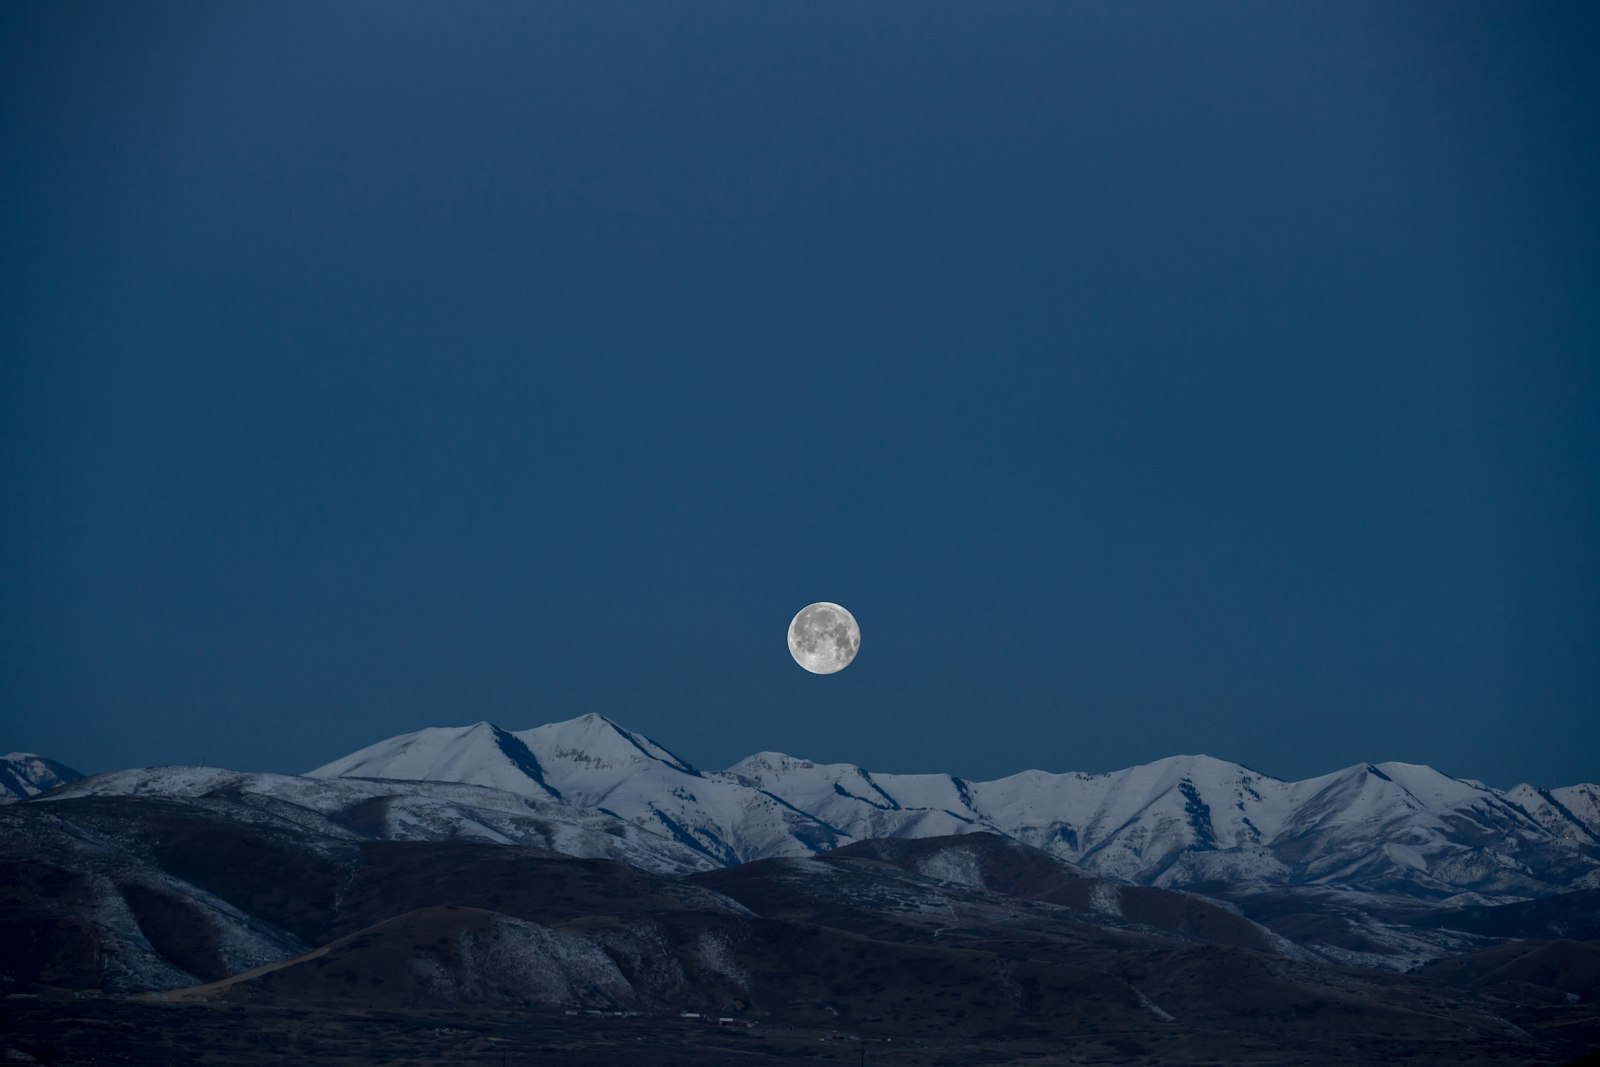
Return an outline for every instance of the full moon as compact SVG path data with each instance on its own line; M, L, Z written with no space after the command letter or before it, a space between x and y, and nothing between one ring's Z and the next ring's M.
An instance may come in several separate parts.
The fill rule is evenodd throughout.
M807 671L817 674L832 674L844 669L853 661L860 647L860 631L854 616L839 604L818 601L804 608L793 618L788 630L788 647L795 661Z

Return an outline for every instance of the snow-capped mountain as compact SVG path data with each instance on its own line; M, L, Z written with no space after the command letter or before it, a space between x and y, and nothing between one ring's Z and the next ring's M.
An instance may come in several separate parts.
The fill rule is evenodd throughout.
M1467 892L1491 900L1536 896L1600 880L1600 790L1582 785L1544 792L1524 785L1504 792L1422 766L1397 763L1364 764L1300 782L1286 782L1210 756L1178 756L1108 774L1025 772L992 782L970 782L947 774L879 775L850 764L819 764L777 753L758 753L723 771L700 772L659 744L596 714L515 733L484 723L458 730L426 730L385 741L313 771L311 775L464 781L597 810L680 842L722 864L819 852L857 840L992 831L1044 850L1108 878L1159 886L1323 886L1446 900Z
M82 778L82 774L62 764L32 753L12 752L0 758L0 798L17 798L35 795L61 784Z
M624 820L694 850L719 865L778 855L810 855L850 840L821 821L770 794L725 775L705 776L662 746L603 717L593 714L512 734L487 722L457 729L429 729L389 739L309 772L315 778L352 777L467 782L592 810Z

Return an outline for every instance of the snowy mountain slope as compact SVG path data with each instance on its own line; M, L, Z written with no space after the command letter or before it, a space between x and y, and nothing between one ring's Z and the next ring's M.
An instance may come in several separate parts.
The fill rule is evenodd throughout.
M720 863L815 853L858 840L892 837L929 837L988 830L1034 846L1105 877L1168 888L1223 883L1232 889L1278 885L1325 886L1442 900L1470 892L1485 900L1518 899L1568 889L1600 876L1600 790L1583 785L1541 792L1524 786L1506 793L1414 764L1365 764L1293 783L1203 755L1176 756L1105 774L1027 772L984 783L941 774L878 774L850 764L821 764L773 752L758 753L721 772L701 772L660 745L595 714L512 734L486 724L461 730L428 730L383 742L311 773L322 777L355 773L384 778L460 777L462 781L495 781L528 795L557 795L567 804L612 813L644 829L679 841ZM511 760L504 737L521 743L529 756Z
M64 765L32 753L12 752L0 758L0 799L32 796L66 782L82 778L82 774Z
M810 855L848 840L824 821L756 788L722 775L705 776L658 744L597 714L514 733L483 723L460 729L429 729L384 741L310 772L308 777L327 778L359 776L404 780L454 780L495 787L533 798L561 799L568 806L614 816L696 852L712 863L727 864L773 855Z
M570 721L542 726L517 734L547 765L551 780L569 802L611 812L638 825L680 841L723 864L774 854L806 854L832 847L838 840L831 828L765 794L734 782L706 777L660 745L599 715L590 714Z
M1564 888L1597 864L1600 853L1576 851L1495 789L1449 777L1428 767L1397 763L1354 767L1316 782L1316 790L1300 797L1293 814L1271 841L1275 856L1298 867L1304 881L1444 898L1465 890L1495 897L1534 896Z
M1285 782L1209 756L1178 756L1108 774L1026 772L992 782L970 782L949 776L872 774L850 765L822 765L764 752L738 763L728 772L819 815L852 837L922 836L916 827L938 814L950 825L993 830L1082 865L1098 874L1146 884L1180 886L1216 881L1339 885L1443 898L1468 889L1500 897L1529 896L1564 888L1600 866L1600 853L1588 838L1560 837L1506 794L1423 767L1397 763L1362 765L1300 782ZM1555 792L1583 800L1585 786Z
M1534 819L1558 837L1579 844L1600 844L1600 787L1588 784L1547 790L1522 783L1506 793L1505 798L1523 809Z
M705 856L661 835L648 832L607 813L479 785L435 781L419 782L348 777L332 779L231 771L217 768L181 766L111 772L76 781L34 804L86 797L138 796L177 799L240 823L297 826L323 840L439 840L472 839L532 846L578 858L616 859L659 874L679 875L715 866Z
M1600 839L1600 786L1593 784L1580 784L1572 786L1555 788L1549 791L1552 799L1563 808L1567 817L1581 824L1591 836Z
M772 752L762 752L740 761L727 770L709 775L765 791L845 832L852 839L944 836L982 828L979 815L971 810L958 780L946 775L877 775L851 764L819 764Z
M485 721L459 728L430 728L378 742L308 773L310 778L361 777L453 782L477 785L543 799L560 799L560 793L546 784L542 766L520 738Z

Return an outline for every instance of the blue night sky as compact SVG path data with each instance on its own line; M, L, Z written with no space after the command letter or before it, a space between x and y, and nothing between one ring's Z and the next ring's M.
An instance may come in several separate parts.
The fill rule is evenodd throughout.
M297 772L394 733L486 719L517 729L597 710L713 768L757 750L989 779L1029 767L1096 771L1198 751L1292 778L1393 758L1504 786L1600 777L1600 28L1592 3L584 3L8 3L0 11L0 677L0 749L37 751L87 771L176 761ZM786 653L789 617L814 600L840 601L861 620L862 653L838 676L809 676Z

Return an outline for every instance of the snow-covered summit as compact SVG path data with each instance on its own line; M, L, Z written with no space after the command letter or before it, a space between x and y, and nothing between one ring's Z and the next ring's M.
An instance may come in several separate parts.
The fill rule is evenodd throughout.
M65 765L33 753L11 752L0 758L0 798L17 798L31 796L83 777L80 773Z

